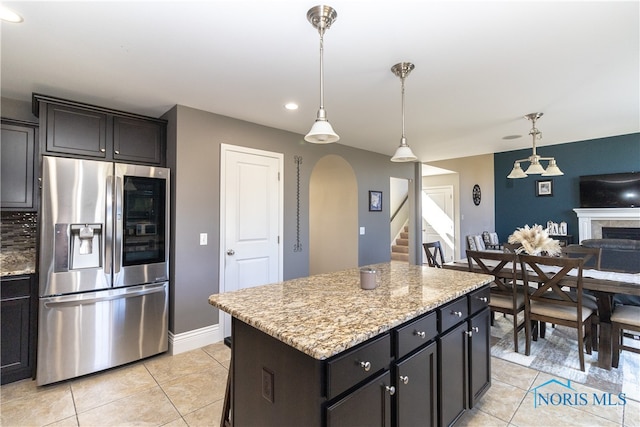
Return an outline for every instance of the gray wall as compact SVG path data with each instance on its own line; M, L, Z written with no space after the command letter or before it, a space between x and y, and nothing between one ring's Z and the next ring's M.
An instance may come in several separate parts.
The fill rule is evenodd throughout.
M300 135L182 106L175 106L163 116L168 122L167 162L171 170L172 216L171 220L172 248L171 260L172 282L170 290L170 330L176 335L218 323L218 312L207 303L208 296L219 290L219 160L221 143L284 153L284 279L307 276L309 269L308 248L309 232L308 215L309 199L308 191L310 174L316 162L325 155L334 154L342 156L353 167L358 183L358 225L366 227L366 234L359 237L358 263L363 265L390 260L389 215L388 193L390 176L415 180L417 164L392 163L387 156L348 147L340 144L314 145L306 143ZM0 108L1 117L37 122L37 118L31 112L31 102L2 98ZM296 235L296 166L294 160L295 155L303 157L301 166L300 219L300 238L303 248L301 252L293 252ZM368 190L383 190L386 199L381 212L368 212ZM200 246L198 236L204 232L208 233L208 246Z
M173 249L170 329L175 335L218 323L217 311L207 304L208 296L219 291L219 175L220 147L222 143L284 153L284 280L304 276L309 273L309 182L311 171L318 160L328 154L340 155L353 167L358 184L358 219L360 227L366 227L366 234L359 237L358 263L363 265L390 260L389 209L388 199L384 203L382 212L368 212L368 190L381 190L388 197L390 176L413 179L416 165L392 163L387 156L348 147L340 144L314 145L306 143L300 135L214 114L184 106L177 105L163 116L168 120L168 161L172 171L172 245ZM293 250L296 239L296 167L294 156L302 156L300 176L300 239L303 249L300 253ZM198 234L202 232L209 233L209 246L199 246Z

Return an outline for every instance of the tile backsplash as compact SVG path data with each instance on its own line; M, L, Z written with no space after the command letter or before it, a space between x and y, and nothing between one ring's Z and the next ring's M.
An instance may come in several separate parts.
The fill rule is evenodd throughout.
M3 252L9 250L35 250L37 244L36 240L37 232L37 214L33 212L22 212L4 211L0 213L0 248Z

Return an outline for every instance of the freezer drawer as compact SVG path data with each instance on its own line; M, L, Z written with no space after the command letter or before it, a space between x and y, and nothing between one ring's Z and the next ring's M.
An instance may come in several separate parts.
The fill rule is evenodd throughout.
M134 361L166 351L168 347L168 282L114 289L104 291L45 298L39 300L39 331L36 384L42 385L84 375Z

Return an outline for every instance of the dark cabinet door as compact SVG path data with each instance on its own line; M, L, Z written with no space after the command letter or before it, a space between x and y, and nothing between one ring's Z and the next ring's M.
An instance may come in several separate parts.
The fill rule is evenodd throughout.
M391 377L388 369L373 379L327 408L326 413L326 423L327 427L354 427L358 426L369 427L383 427L391 425L391 391L387 388L391 386Z
M469 320L469 324L471 333L469 337L469 408L473 407L475 403L491 385L490 350L490 309L485 309Z
M19 276L20 277L3 278L0 283L0 335L1 339L0 358L0 383L3 384L27 378L32 377L35 357L35 314L36 308L34 303L35 299L32 295L34 282L31 277Z
M36 126L25 125L15 122L3 120L0 140L1 160L0 170L2 187L0 204L3 209L10 209L31 210L35 209L34 182L36 136L37 130Z
M396 406L395 415L395 425L400 427L407 426L437 426L438 422L437 415L437 381L438 377L437 370L437 342L433 343L397 364L395 380L397 385L395 402Z
M440 426L451 426L465 411L468 392L467 372L468 366L467 348L466 344L467 338L467 322L463 322L440 338L438 359L440 368L439 384L440 388L439 410Z
M37 94L33 94L34 110L39 116L42 135L40 145L43 154L111 161L126 163L138 163L151 165L164 166L166 162L166 121L159 119L58 98Z
M46 104L46 110L45 143L45 152L78 155L92 158L107 159L107 117L105 113L63 105L51 104Z
M114 160L159 164L163 163L164 143L164 125L160 123L139 119L115 116L113 120L113 156Z

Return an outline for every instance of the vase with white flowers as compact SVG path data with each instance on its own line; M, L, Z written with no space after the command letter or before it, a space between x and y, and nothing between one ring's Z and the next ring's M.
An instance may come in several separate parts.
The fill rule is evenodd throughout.
M509 236L508 241L510 244L521 245L516 249L516 253L524 253L529 255L544 256L557 256L561 254L561 248L559 242L549 237L548 231L540 225L534 224L533 228L526 225L522 228L518 228L514 233Z

